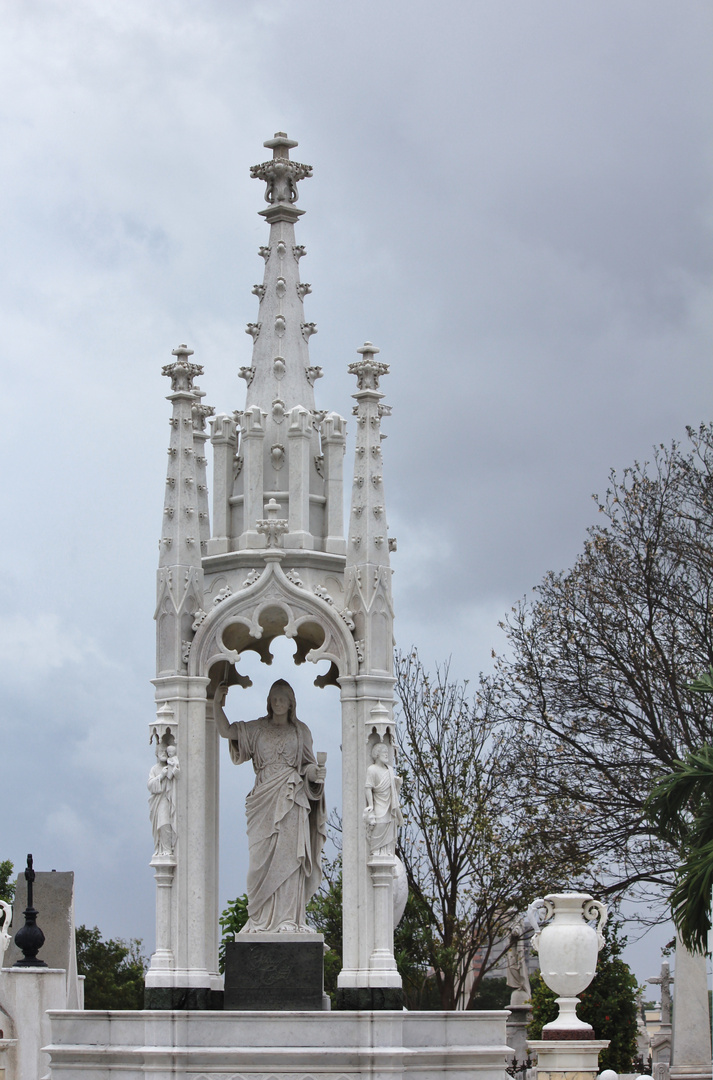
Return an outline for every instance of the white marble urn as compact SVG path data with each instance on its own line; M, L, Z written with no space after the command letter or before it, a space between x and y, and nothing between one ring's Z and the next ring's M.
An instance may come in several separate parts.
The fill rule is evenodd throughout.
M587 894L577 893L555 893L534 901L528 908L528 918L535 932L531 943L533 950L539 953L541 974L546 985L558 995L559 1013L555 1020L544 1026L543 1031L551 1032L550 1039L559 1031L581 1031L583 1038L591 1037L592 1026L577 1018L576 1007L579 1002L578 996L589 984L595 975L598 953L604 942L602 931L607 918L607 907Z

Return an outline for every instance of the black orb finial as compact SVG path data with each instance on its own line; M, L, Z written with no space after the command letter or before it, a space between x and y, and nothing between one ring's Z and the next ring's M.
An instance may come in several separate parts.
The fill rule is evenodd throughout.
M27 864L24 874L27 884L27 906L24 912L25 922L15 935L15 942L23 954L23 958L17 961L13 966L18 967L47 967L46 963L36 956L45 941L45 935L36 923L38 912L33 905L33 885L35 878L35 872L33 868L33 855L28 853Z

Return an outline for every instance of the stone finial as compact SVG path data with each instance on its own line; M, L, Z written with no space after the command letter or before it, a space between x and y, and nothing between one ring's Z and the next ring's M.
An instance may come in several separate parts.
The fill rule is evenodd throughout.
M203 374L203 366L188 362L188 357L193 354L193 350L182 344L172 351L172 355L176 356L176 361L162 367L162 374L171 378L173 392L193 392L193 378Z
M38 958L37 954L46 940L44 934L37 924L37 917L39 913L33 903L33 886L35 878L32 854L28 854L26 868L24 874L27 884L27 906L24 912L25 922L15 935L15 942L17 946L23 953L23 957L12 966L21 968L36 967L47 967L46 963Z
M379 380L381 376L389 373L389 365L377 361L373 358L380 350L370 342L365 342L363 346L356 351L362 355L362 360L351 363L348 367L349 374L354 374L357 378L359 390L377 390L379 386Z
M271 498L265 507L267 518L258 520L256 525L258 533L266 535L266 547L278 547L282 546L282 537L288 530L289 524L287 519L279 519L277 516L281 508L274 498Z
M265 147L273 150L273 160L250 167L250 177L264 180L266 184L265 201L271 204L290 204L296 202L298 198L297 185L299 181L312 176L312 166L302 164L289 160L289 150L297 146L297 142L289 139L285 133L277 132L274 138L265 142Z
M206 430L206 420L215 415L215 409L213 406L203 405L201 399L205 397L205 393L196 385L193 389L197 400L192 405L191 410L193 427L194 431L201 432Z

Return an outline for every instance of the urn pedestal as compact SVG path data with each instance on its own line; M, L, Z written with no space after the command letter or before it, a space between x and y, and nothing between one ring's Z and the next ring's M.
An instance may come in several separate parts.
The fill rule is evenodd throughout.
M527 1045L530 1053L537 1056L537 1080L595 1080L599 1073L598 1061L599 1053L609 1046L609 1040L597 1040L592 1038L581 1040L574 1039L556 1040L530 1040Z

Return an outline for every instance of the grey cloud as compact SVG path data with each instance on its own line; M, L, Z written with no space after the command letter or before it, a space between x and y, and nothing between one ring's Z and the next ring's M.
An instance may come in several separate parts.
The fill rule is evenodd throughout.
M262 188L247 176L273 130L287 129L316 175L300 186L308 314L320 327L309 348L326 375L318 386L319 404L349 415L353 388L345 367L366 337L378 343L392 372L382 385L394 409L383 454L392 529L399 537L395 586L400 644L421 643L427 662L453 653L457 674L471 677L488 662L497 617L547 570L571 563L595 514L589 493L605 488L607 474L709 416L710 375L711 8L698 0L491 2L301 3L106 5L86 0L68 7L40 1L7 10L0 54L4 164L0 187L3 252L0 273L5 402L1 439L7 468L0 534L6 619L55 613L60 626L78 626L123 673L121 701L110 696L108 672L94 661L45 670L24 695L5 685L5 741L16 767L9 776L8 800L19 805L24 764L20 727L35 730L43 791L37 809L16 823L11 856L20 861L42 835L53 806L62 810L41 863L79 868L79 917L113 934L153 936L150 836L145 811L146 738L151 711L153 581L164 477L168 410L160 368L178 341L188 340L207 372L200 382L219 411L239 407L244 392L236 371L251 355L244 325L255 317L252 283L261 279ZM130 806L122 818L97 769L93 725L128 748L118 764ZM90 808L115 856L113 868L93 876L77 824ZM223 814L238 829L240 784L225 767ZM239 846L225 852L227 890L239 887L242 861ZM305 688L307 708L330 710ZM134 901L120 903L122 880Z

